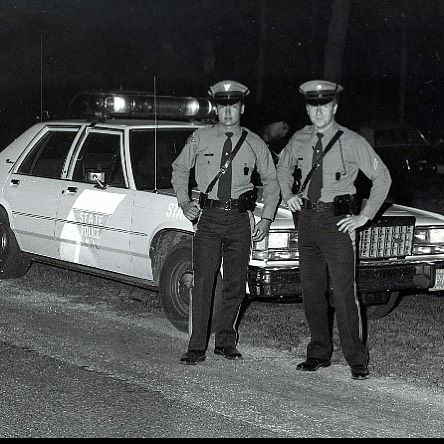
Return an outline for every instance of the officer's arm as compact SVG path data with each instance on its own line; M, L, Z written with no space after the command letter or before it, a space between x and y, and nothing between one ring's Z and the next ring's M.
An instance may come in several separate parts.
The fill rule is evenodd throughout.
M191 221L195 220L199 215L201 209L198 202L197 202L193 200L188 200L188 201L180 203L179 205L183 212L186 218L190 220Z
M280 193L279 185L277 180L276 169L271 153L267 145L262 140L258 147L257 156L257 161L256 161L258 172L260 175L263 186L263 198L264 206L262 212L262 218L271 221L274 219L274 215L279 201Z
M297 162L293 155L291 140L281 152L279 156L279 161L277 165L277 177L281 192L283 201L286 203L294 196L292 189L294 179L293 175L295 167L297 164Z
M369 197L365 205L361 210L361 214L369 219L373 219L386 198L389 192L391 184L391 177L388 169L371 145L363 138L359 138L360 143L356 144L356 154L358 158L359 166L363 172L372 182L372 186Z
M190 171L195 163L197 143L197 139L194 132L189 138L179 155L172 164L172 178L171 182L176 194L179 206L183 207L184 204L190 202L189 189L189 179Z
M263 218L255 225L253 232L252 239L254 241L260 241L264 239L267 234L268 234L271 223L271 219Z

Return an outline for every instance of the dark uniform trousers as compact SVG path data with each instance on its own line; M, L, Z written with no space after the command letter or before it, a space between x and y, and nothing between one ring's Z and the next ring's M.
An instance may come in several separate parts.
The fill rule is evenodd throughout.
M362 322L359 302L357 298L355 280L355 247L350 235L339 231L336 223L346 216L334 216L332 209L328 209L316 211L302 208L299 220L299 234L300 268L304 307L311 335L311 340L307 348L307 358L315 358L323 360L330 360L332 352L331 326L329 320L329 304L327 294L329 282L329 276L339 335L344 357L351 368L362 365L366 366L368 362L368 352L362 340Z
M188 350L206 350L211 330L215 333L215 347L236 346L238 338L236 323L241 304L245 296L247 272L251 247L251 232L249 215L247 212L239 213L238 209L229 210L204 208L197 224L197 229L193 241L193 256L194 282L192 292L192 331L188 346ZM212 330L211 328L212 310L212 303L215 280L221 265L221 258L223 258L223 283L221 300L215 302Z

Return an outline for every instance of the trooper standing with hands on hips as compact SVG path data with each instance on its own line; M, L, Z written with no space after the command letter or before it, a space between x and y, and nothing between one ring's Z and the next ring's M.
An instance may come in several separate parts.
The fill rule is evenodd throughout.
M294 221L298 224L299 238L300 268L303 301L311 337L307 349L306 361L297 365L297 369L303 371L314 371L330 365L333 347L331 333L327 292L331 285L339 335L344 356L350 367L352 379L367 379L369 375L368 365L369 355L363 340L363 328L359 302L357 297L355 277L356 263L356 230L374 218L387 196L391 183L389 171L370 144L358 134L338 124L335 120L339 95L343 89L339 84L323 80L314 80L303 83L299 90L305 97L307 113L312 124L295 132L281 153L277 167L277 173L283 200L292 212L300 214ZM370 196L361 210L357 209L354 182L360 169L372 182ZM296 195L292 191L294 167L300 168L302 187Z
M279 200L279 189L274 162L266 143L257 135L241 126L240 121L245 108L244 100L249 93L247 86L235 81L225 80L210 86L209 95L217 108L218 124L198 129L190 136L181 152L173 164L172 184L176 193L178 203L186 217L195 223L195 232L193 240L193 261L194 281L192 291L191 313L192 325L187 352L180 359L180 363L195 364L205 359L211 329L214 283L223 261L222 293L220 302L213 318L213 328L215 335L215 353L229 359L241 359L242 355L236 347L238 341L237 320L244 297L252 241L260 241L267 235ZM252 214L256 198L250 177L256 165L263 187L263 205L262 216L256 225ZM190 171L195 166L195 179L200 193L199 202L190 199L188 183Z

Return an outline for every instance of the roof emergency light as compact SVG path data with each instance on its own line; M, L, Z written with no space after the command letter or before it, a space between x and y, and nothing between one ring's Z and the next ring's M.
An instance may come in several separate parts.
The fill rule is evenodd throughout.
M216 116L214 106L210 100L205 98L163 96L156 96L152 94L141 92L129 92L119 91L117 92L83 92L78 94L73 98L68 106L69 111L76 116L102 118L155 118L184 120L182 119L211 120Z

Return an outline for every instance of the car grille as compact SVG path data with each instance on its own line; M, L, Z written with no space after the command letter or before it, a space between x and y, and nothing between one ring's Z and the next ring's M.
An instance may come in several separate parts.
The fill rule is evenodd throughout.
M379 219L368 227L359 232L359 259L385 259L395 257L404 257L411 254L413 243L413 236L415 224L415 217L411 216L384 216Z

